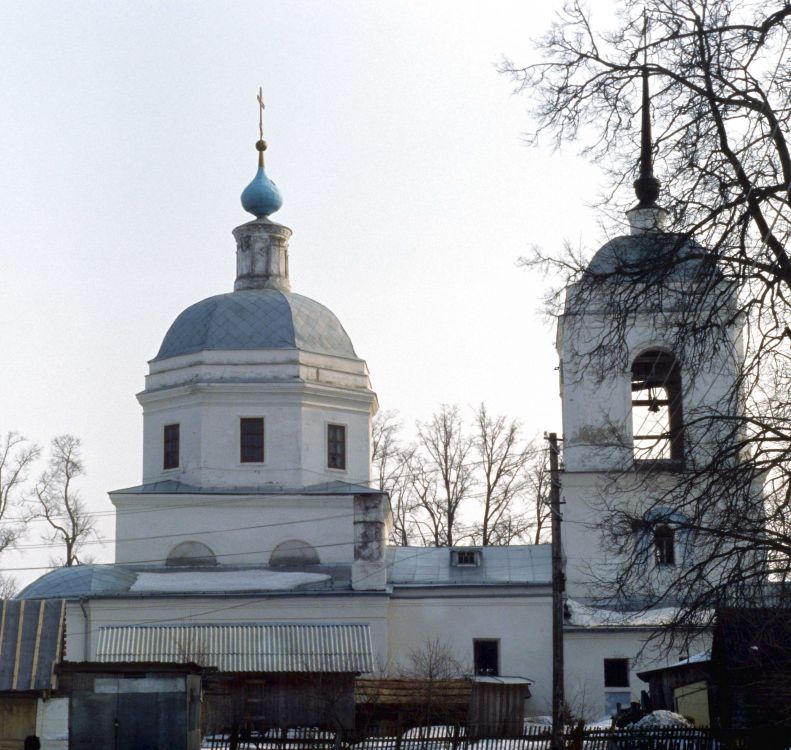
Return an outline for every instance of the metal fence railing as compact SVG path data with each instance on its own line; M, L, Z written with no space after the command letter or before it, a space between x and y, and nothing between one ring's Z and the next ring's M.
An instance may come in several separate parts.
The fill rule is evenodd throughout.
M377 736L360 732L335 732L315 729L263 730L239 728L213 732L203 739L202 750L551 750L551 729L547 726L528 726L517 736L485 736L473 727L457 726L409 728L392 736ZM791 750L791 738L769 733L749 733L727 734L703 728L668 727L670 728L568 729L563 734L565 750L759 750Z

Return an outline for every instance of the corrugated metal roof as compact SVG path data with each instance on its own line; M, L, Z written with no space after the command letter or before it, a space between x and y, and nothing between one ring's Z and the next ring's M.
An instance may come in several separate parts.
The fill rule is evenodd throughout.
M284 623L238 625L227 624L144 626L145 625L100 627L97 643L97 662L192 662L216 668L222 672L324 672L367 673L374 670L369 625L359 623L329 624Z
M476 566L453 566L451 549L446 547L391 547L387 548L388 580L394 585L470 585L493 584L551 584L551 544L504 546L489 546L475 549L479 551L480 564ZM457 551L464 547L456 547Z
M48 690L53 688L53 667L60 659L65 607L64 600L29 601L1 600L0 605L0 691L28 691Z

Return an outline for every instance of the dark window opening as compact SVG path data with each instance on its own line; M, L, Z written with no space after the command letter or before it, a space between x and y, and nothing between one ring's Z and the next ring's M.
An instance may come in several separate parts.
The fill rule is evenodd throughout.
M649 350L638 356L632 366L631 386L632 394L632 419L634 450L635 461L671 461L680 465L684 459L682 398L680 367L672 354L659 350Z
M171 424L164 427L163 444L163 468L168 469L177 468L179 465L180 443L180 424Z
M628 659L617 658L615 659L604 659L604 683L605 687L620 688L625 687L629 687L629 664Z
M474 670L476 675L490 675L495 676L499 675L499 641L488 639L477 639L473 641L474 653Z
M346 427L342 425L336 425L330 424L328 427L328 443L327 441L328 451L327 464L328 468L346 470Z
M659 525L654 529L653 542L657 565L666 565L670 566L675 565L675 533L673 529L666 525Z
M264 418L259 417L255 418L240 418L240 461L243 463L260 463L264 462Z
M466 566L477 567L480 563L480 552L477 550L452 550L452 564L455 566Z

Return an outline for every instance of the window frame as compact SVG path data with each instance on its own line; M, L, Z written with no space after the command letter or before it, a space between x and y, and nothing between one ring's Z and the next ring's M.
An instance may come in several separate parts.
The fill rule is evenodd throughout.
M163 440L163 446L162 463L163 471L171 471L180 468L181 464L180 457L181 449L180 432L180 423L170 423L164 425L162 434ZM175 452L175 463L171 462ZM173 436L173 431L175 427L175 439ZM175 442L175 451L172 447Z
M609 657L603 659L603 668L604 686L605 690L610 690L618 692L624 692L624 689L630 689L630 666L628 658L618 657ZM608 684L608 665L622 667L624 668L625 680L625 684ZM613 676L610 671L610 678Z
M477 549L451 549L451 565L454 567L470 567L468 568L480 567L481 563L481 550ZM467 557L468 555L471 561L462 561L462 556Z
M652 533L652 543L656 564L661 567L672 567L676 565L676 532L674 528L668 524L661 523L654 526Z
M633 358L630 370L630 407L634 463L637 468L644 466L666 465L670 469L682 469L685 461L683 403L683 384L681 363L673 353L661 347L651 347L643 350ZM667 432L647 434L636 434L639 426L635 424L635 407L647 407L650 411L658 413L662 407L666 407ZM652 440L655 446L661 445L668 455L661 457L640 456L640 453L651 449L650 445L646 447ZM664 397L656 397L657 389Z
M328 470L343 472L347 471L348 463L348 432L347 425L343 423L333 422L327 422L325 431L326 441L326 466ZM333 457L332 446L338 442L332 438L332 430L341 430L343 438L341 442L342 448L340 466L333 465Z
M255 464L260 465L266 463L266 420L264 416L239 416L239 465L246 465ZM260 422L260 458L249 459L245 458L245 442L244 444L245 435L244 424L247 422Z
M473 671L476 676L500 676L501 653L500 644L501 639L497 638L473 638ZM495 665L492 672L490 669L485 669L480 666L479 649L481 646L494 647L495 653Z

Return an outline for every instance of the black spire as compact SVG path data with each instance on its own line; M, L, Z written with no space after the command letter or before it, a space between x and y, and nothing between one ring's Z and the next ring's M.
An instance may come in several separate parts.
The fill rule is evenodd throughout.
M639 202L638 208L654 208L658 197L661 183L654 177L653 170L649 88L648 83L648 68L645 62L642 71L642 112L640 170L639 176L634 183L635 192Z

